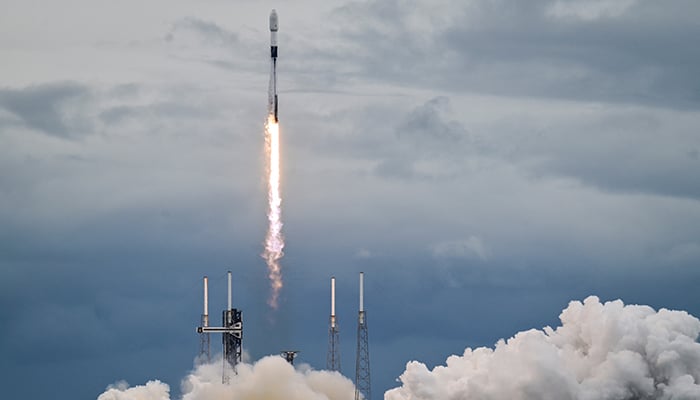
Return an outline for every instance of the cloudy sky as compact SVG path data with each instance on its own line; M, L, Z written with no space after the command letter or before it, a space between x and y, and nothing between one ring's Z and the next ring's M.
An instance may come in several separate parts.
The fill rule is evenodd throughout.
M353 378L358 271L365 271L374 398L380 398L413 359L435 366L468 346L491 345L524 329L553 325L567 303L590 295L700 314L700 84L699 5L696 1L604 0L277 1L183 0L121 1L69 0L50 2L3 0L0 27L0 384L8 398L94 398L118 379L137 384L160 378L179 393L179 382L192 368L199 344L195 330L201 310L201 276L210 275L212 310L225 306L225 272L234 271L234 303L245 312L244 347L254 359L288 348L301 349L300 360L320 369L326 365L329 277L337 276L343 372ZM274 7L280 15L279 68L284 233L287 241L280 311L269 311L262 241L266 230L263 139L269 65L268 13Z

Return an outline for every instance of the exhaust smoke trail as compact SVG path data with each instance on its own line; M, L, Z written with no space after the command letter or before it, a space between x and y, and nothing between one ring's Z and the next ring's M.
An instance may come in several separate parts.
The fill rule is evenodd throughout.
M275 120L274 113L269 113L265 128L265 138L267 161L268 211L267 213L269 224L265 242L265 247L262 256L268 265L268 276L270 280L271 292L268 303L273 309L277 309L280 290L283 286L280 261L283 256L284 240L282 233L281 209L280 178L280 149L279 124Z

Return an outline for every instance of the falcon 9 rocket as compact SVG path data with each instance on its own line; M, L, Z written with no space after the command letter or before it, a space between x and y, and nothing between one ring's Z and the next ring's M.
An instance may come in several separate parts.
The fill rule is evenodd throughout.
M272 60L270 83L269 106L272 113L273 113L275 122L278 122L278 100L276 80L277 80L276 73L276 64L278 53L277 39L278 23L278 17L276 12L273 8L269 18L269 25L271 33L271 41L270 46L271 52L271 62Z

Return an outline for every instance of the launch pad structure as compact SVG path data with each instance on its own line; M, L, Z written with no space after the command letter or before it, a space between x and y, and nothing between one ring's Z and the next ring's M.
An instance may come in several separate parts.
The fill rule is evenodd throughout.
M292 350L288 350L286 351L282 351L280 354L286 361L292 365L294 365L294 360L299 352L300 351Z
M200 352L198 361L207 363L211 361L211 353L210 334L208 333L200 332ZM208 277L204 276L203 282L204 300L204 306L203 313L201 317L201 327L209 327L208 304Z
M232 307L232 273L228 270L228 297L227 308L222 313L222 327L210 327L208 323L208 279L204 276L204 313L202 317L202 326L197 327L197 332L202 335L201 344L203 350L210 340L208 336L212 333L221 333L223 346L223 362L222 383L228 383L230 378L229 371L232 371L235 375L237 365L241 362L242 352L242 337L243 330L242 311ZM204 359L210 360L210 356L208 346Z
M366 311L364 309L364 273L360 271L359 284L359 306L357 336L356 361L355 376L355 400L371 400L370 358L369 357L369 343Z
M335 310L335 277L331 277L331 312L329 324L329 339L327 357L326 370L341 372L339 332Z
M242 311L232 307L232 273L228 270L228 286L227 307L222 313L222 326L218 327L209 326L208 301L208 276L203 278L204 304L203 313L201 317L201 325L196 329L200 336L200 362L209 362L211 358L210 351L210 334L215 333L222 333L223 360L222 383L230 383L230 373L236 374L236 368L242 361L242 346L243 330ZM354 400L371 400L370 364L367 313L364 306L364 273L360 271L359 280L359 306L357 332L357 340L355 374L355 387ZM329 325L329 338L326 370L341 372L339 333L338 324L336 313L336 285L335 277L331 277L331 311ZM288 350L279 353L289 364L294 365L295 358L300 351Z

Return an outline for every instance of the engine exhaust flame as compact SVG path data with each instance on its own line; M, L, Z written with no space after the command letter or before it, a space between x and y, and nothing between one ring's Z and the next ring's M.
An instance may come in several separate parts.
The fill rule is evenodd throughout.
M273 309L277 309L280 291L283 285L280 260L283 256L284 240L281 230L283 225L281 219L280 168L280 151L279 124L275 120L274 115L270 112L265 127L265 139L267 160L268 190L268 209L267 213L269 224L265 242L265 247L262 256L266 261L268 269L268 276L270 281L271 291L268 303Z

